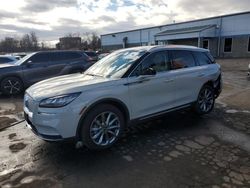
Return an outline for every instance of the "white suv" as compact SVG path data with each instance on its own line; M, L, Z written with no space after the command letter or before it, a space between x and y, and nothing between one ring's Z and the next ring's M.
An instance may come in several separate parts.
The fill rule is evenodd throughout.
M24 99L24 109L27 126L31 128L36 135L45 140L52 141L56 141L74 137L78 141L82 143L91 149L101 149L109 147L114 144L122 133L125 127L131 124L131 122L144 120L164 114L167 112L192 106L197 114L205 114L210 112L213 108L215 99L221 92L221 74L220 67L213 59L208 50L194 47L184 46L154 46L152 47L142 47L123 49L112 53L99 61L91 67L84 73L75 74L53 78L38 83L27 89Z

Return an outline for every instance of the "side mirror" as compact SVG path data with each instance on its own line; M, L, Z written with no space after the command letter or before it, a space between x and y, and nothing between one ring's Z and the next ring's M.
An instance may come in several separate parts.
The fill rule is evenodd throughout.
M142 75L156 75L156 70L152 68L147 68L142 71Z

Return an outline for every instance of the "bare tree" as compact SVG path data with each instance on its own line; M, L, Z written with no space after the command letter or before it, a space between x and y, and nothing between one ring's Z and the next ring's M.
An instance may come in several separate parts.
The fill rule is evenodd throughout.
M5 52L13 52L18 50L19 46L19 42L18 40L14 38L6 37L5 39L0 42L0 51Z
M20 41L20 46L21 50L26 51L34 51L38 49L38 39L35 32L30 32L30 34L27 34L23 35L23 36Z

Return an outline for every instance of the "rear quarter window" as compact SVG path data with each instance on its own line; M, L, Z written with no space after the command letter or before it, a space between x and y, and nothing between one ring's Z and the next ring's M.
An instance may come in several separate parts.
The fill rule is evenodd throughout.
M213 63L212 59L211 61L212 55L210 59L209 57L210 56L206 55L210 53L202 52L193 52L193 54L196 60L200 66L205 65L211 64Z
M172 55L172 69L179 69L192 67L196 66L196 64L193 56L191 52L190 51L182 50L172 50L170 51Z

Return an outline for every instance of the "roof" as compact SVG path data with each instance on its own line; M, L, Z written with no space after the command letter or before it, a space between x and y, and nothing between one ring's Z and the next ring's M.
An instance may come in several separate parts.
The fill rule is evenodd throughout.
M148 51L153 52L151 51L156 51L164 49L168 50L172 49L170 50L185 50L200 51L210 51L207 49L201 48L193 46L185 45L155 45L157 46L152 46L152 48Z
M227 17L241 15L246 14L250 14L250 11L245 11L247 12L242 12L230 14L217 16L205 18L193 20L191 20L183 22L168 24L161 25L150 27L136 29L124 31L114 32L101 35L102 36L110 35L114 34L125 33L130 32L137 31L145 29L151 29L161 27L176 25L187 23L189 23L201 21L213 19L225 17Z
M140 51L138 50L144 51L153 52L165 49L172 50L186 50L199 51L203 51L205 52L210 50L208 50L203 48L199 48L194 46L182 45L155 45L153 46L143 46L128 48L118 50L116 51L122 52L120 51L132 50L136 50Z
M170 30L166 30L155 35L155 36L168 35L178 34L185 33L189 33L198 32L208 29L212 27L214 27L217 25L204 25L202 26L198 26L185 28L175 29Z

